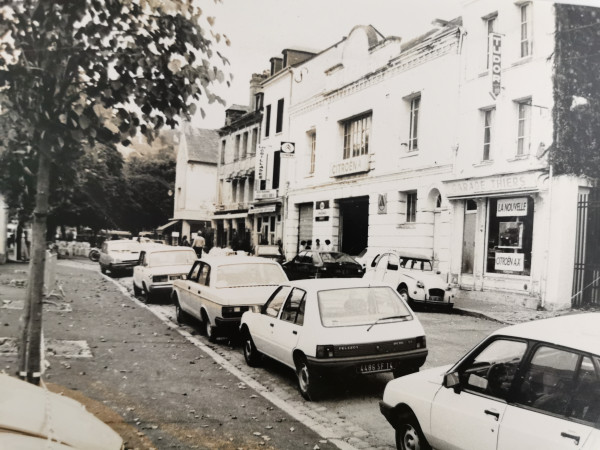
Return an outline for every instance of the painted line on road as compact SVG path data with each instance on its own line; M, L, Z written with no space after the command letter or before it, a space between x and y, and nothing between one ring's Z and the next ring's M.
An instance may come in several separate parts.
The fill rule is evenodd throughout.
M164 311L154 309L139 300L130 293L127 288L114 279L104 274L102 276L113 283L123 294L140 307L146 308L171 329L177 332L196 347L202 350L225 369L256 391L267 400L319 435L321 437L328 440L342 450L359 450L357 448L342 439L341 433L337 432L332 428L320 424L308 415L300 411L288 402L280 398L271 392L259 382L242 372L231 363L197 338L174 323ZM364 443L365 447L361 445L362 449L370 447L367 443L356 438L352 439Z

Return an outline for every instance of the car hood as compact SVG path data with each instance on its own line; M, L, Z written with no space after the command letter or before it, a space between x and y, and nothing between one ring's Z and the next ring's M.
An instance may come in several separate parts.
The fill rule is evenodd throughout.
M47 439L49 436L71 447L102 450L107 449L121 449L123 442L121 437L107 425L88 412L82 404L70 398L49 392L42 388L0 373L0 429L16 433L26 434L34 438ZM52 431L46 416L47 410L51 414ZM19 439L9 435L4 439ZM0 445L3 448L16 448L10 446L6 447Z
M221 303L225 305L264 305L271 295L279 285L262 285L260 286L250 286L226 288L220 288L216 289L216 293L221 300Z
M437 385L441 385L443 381L443 377L446 372L452 367L451 363L450 365L446 365L428 369L419 372L418 377L423 381L429 382Z
M448 283L445 282L439 275L434 272L418 271L407 271L402 273L418 281L423 282L428 289L433 287L437 287L445 289Z
M412 338L425 335L425 331L418 320L414 319L409 321L385 322L379 323L373 326L369 329L370 325L345 326L333 327L324 327L319 330L318 337L320 342L333 345L346 345L400 340L408 338Z

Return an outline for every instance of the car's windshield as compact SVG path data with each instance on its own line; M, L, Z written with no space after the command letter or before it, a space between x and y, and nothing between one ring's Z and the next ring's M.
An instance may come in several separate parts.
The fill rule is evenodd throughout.
M149 255L148 262L150 266L156 266L183 265L188 264L191 266L196 259L196 253L191 249L188 251L162 251L153 253Z
M216 288L226 288L247 286L270 285L278 285L288 281L284 273L278 265L269 263L267 264L261 263L245 264L231 264L223 265L217 268L216 283Z
M391 320L412 320L412 314L392 288L383 286L384 287L359 287L318 291L318 298L319 310L323 327L333 327L363 325L370 325L379 319L390 317L396 318Z
M345 253L335 252L321 252L320 255L324 263L329 263L333 262L336 263L353 263L356 261L351 257Z
M116 243L112 243L108 245L108 251L127 252L139 252L141 248L140 244L136 242L125 242L121 243L117 242Z

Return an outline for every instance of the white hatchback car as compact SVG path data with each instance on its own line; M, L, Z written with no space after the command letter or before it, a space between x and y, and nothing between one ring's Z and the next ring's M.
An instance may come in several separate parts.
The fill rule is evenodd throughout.
M133 268L133 289L136 296L143 293L146 301L150 303L157 294L171 295L173 280L185 279L197 257L195 252L192 248L183 246L173 246L159 245L148 248L140 253L139 264Z
M131 270L138 263L140 253L142 249L142 243L132 240L107 240L102 244L100 252L99 263L101 272L105 274L107 270L111 272L111 275L115 275L116 273Z
M397 449L407 449L518 450L544 449L561 450L591 450L600 448L600 313L585 313L535 321L504 328L496 331L454 365L431 369L388 382L379 408L396 430Z
M242 314L253 307L262 306L279 284L289 281L279 264L273 260L258 257L231 255L233 256L205 256L195 262L186 279L174 280L172 298L176 308L177 322L185 322L189 315L201 321L201 329L212 342L221 332L238 330Z
M431 258L425 254L404 252L390 250L383 252L373 259L364 276L367 279L390 284L397 287L399 293L405 301L411 305L420 304L445 307L449 309L453 309L455 292L451 285L442 278L439 272L433 270Z
M397 376L418 371L427 356L425 333L418 319L394 289L389 286L357 279L307 279L284 284L277 289L263 307L243 314L240 328L244 342L243 349L246 362L251 366L258 365L262 353L296 370L300 392L307 400L315 400L320 394L319 378L329 370L349 370L357 373L366 374L391 371Z

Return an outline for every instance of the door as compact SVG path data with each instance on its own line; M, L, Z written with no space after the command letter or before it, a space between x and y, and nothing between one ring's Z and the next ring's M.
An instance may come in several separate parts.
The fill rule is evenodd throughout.
M534 448L540 448L558 450L570 450L582 448L600 418L600 379L591 357L572 351L542 345L536 348L530 361L525 368L519 385L515 391L515 401L508 406L500 427L498 450L524 450Z
M299 233L298 244L303 241L309 242L308 241L312 240L313 226L313 204L311 203L299 205Z
M383 277L383 281L390 284L395 287L397 287L399 283L400 258L395 254L391 253L389 256L386 269Z
M476 229L477 209L476 203L472 200L467 200L465 206L462 253L462 260L461 273L468 274L473 274Z
M191 294L192 288L197 282L200 271L202 264L200 261L196 261L193 266L185 281L176 281L178 288L177 290L180 306L185 312L191 313L191 300L192 302Z
M374 273L373 280L376 281L382 282L384 279L387 270L387 266L389 261L389 254L383 254L378 260Z
M368 246L369 210L369 196L344 199L338 200L340 219L340 251L353 255L358 255L362 250Z
M275 323L273 329L274 357L290 367L294 367L294 363L292 355L297 344L304 320L304 307L306 292L298 288L294 288L288 297L281 311L280 317Z
M280 286L263 307L261 314L257 316L255 321L250 330L251 335L258 350L263 353L271 357L275 357L275 345L273 341L273 331L280 311L291 290L290 286Z
M486 341L459 366L457 372L460 383L454 388L441 387L433 400L431 415L431 424L432 438L430 443L433 447L451 450L496 450L499 430L507 407L507 399L515 374L527 348L526 342L504 338L495 338Z

